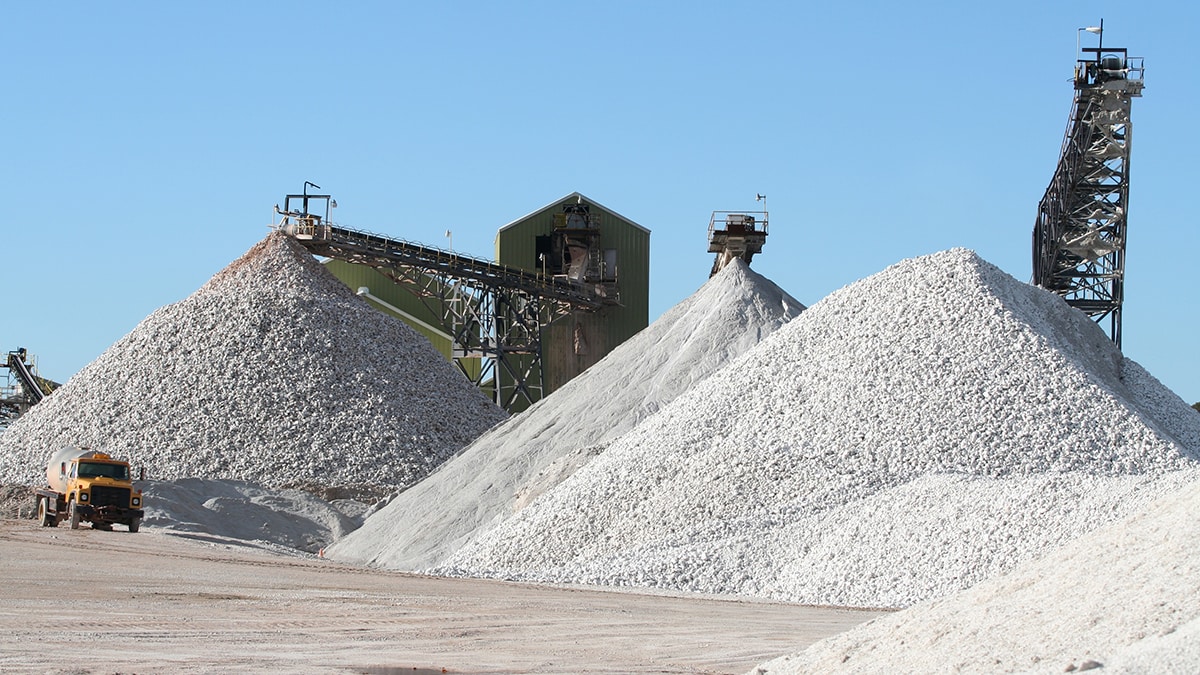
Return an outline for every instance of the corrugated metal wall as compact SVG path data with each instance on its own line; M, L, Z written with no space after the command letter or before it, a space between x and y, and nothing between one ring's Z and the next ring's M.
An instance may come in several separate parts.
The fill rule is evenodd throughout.
M649 313L649 231L584 197L582 202L591 206L590 213L598 221L601 249L615 249L617 253L617 275L621 304L594 312L579 312L556 322L543 333L543 362L547 394L557 389L626 340L647 326ZM536 247L537 237L552 234L555 214L562 213L564 206L576 203L581 195L575 193L501 229L496 236L496 259L503 264L539 272ZM585 346L583 354L576 348L582 341Z

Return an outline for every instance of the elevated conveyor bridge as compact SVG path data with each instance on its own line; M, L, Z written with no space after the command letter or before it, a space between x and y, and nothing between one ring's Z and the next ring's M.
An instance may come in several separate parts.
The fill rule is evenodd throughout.
M451 336L455 361L475 385L491 390L494 402L508 410L516 404L530 405L542 397L542 328L576 310L593 311L619 302L610 284L588 284L540 274L403 240L337 226L329 220L330 208L337 205L329 195L305 194L286 196L284 209L275 208L281 219L277 226L315 255L372 267L418 297L441 322L443 331ZM482 367L474 370L465 366L464 359L479 359ZM325 216L313 213L310 205L325 205Z

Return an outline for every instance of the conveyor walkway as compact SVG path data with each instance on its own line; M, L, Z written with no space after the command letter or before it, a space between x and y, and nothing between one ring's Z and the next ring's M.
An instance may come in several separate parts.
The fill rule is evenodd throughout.
M317 255L378 267L382 264L410 266L466 281L523 292L531 295L585 309L598 309L608 302L596 289L561 279L546 278L539 274L406 241L330 225L315 224L308 228L298 225L291 232L301 244Z

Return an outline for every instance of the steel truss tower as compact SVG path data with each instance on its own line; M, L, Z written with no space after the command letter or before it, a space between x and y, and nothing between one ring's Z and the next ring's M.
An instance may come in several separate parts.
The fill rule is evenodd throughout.
M1080 50L1074 77L1075 98L1057 169L1041 201L1033 234L1033 283L1064 296L1066 302L1087 314L1102 325L1107 318L1110 338L1120 349L1131 141L1130 100L1142 95L1143 58L1128 56L1125 48L1102 48L1102 27L1078 30L1100 34L1099 46Z

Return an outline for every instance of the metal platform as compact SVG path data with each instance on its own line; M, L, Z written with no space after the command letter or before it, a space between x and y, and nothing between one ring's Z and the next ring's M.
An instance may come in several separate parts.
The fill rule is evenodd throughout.
M739 258L749 264L754 255L761 252L768 233L768 214L765 210L749 212L713 211L708 228L709 252L716 255L709 277L713 276L735 258Z

